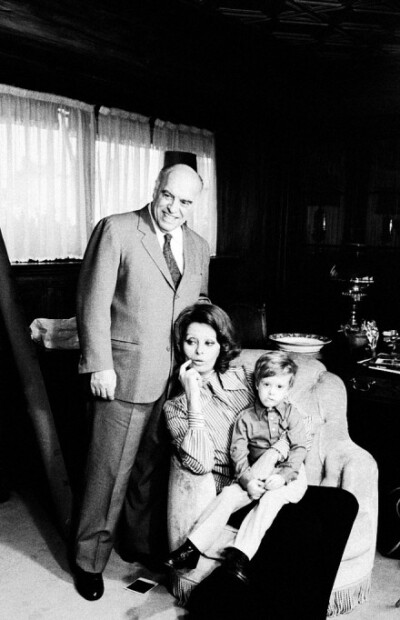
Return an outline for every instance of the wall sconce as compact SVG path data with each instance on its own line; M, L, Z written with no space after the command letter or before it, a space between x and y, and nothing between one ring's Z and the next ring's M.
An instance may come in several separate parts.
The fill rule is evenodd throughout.
M376 231L375 236L371 230L370 242L384 245L397 246L399 242L400 222L400 192L396 190L391 191L381 190L374 193L374 209L372 213L372 218L371 225Z
M394 215L390 215L383 218L382 237L382 243L390 243L398 233L400 228L400 222Z
M342 243L344 226L344 203L342 195L339 191L319 193L315 196L311 193L306 199L307 208L306 215L306 236L308 244L318 246L338 246Z
M313 238L316 243L321 243L325 239L327 230L327 219L325 211L322 207L318 207L314 214L313 223Z

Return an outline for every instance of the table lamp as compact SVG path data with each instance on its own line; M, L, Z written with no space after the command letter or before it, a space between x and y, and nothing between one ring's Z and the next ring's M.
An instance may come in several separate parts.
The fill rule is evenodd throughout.
M358 306L360 302L367 294L368 287L374 283L374 277L372 274L372 269L366 256L364 244L349 244L345 249L335 265L333 265L330 271L330 276L332 280L337 281L342 285L341 295L351 298L351 313L347 324L352 331L358 331L360 327L357 320Z

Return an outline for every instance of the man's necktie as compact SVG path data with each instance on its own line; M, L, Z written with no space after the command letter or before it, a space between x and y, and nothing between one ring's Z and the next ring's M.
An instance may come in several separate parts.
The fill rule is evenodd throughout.
M176 289L181 278L181 274L178 267L172 252L170 244L172 238L171 234L167 233L164 237L163 253L175 287Z

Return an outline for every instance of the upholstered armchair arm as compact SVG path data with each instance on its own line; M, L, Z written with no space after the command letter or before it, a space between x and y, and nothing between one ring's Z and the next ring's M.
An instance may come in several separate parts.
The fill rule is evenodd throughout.
M320 414L324 421L323 433L321 437L322 443L326 442L335 444L338 441L349 439L347 419L347 393L345 385L341 378L334 374L328 371L321 374L315 388L317 393L318 403L319 401ZM329 451L328 447L321 446L326 455Z
M216 494L216 490L214 480L212 473L208 473L200 475L196 474L185 468L176 456L172 456L169 480L168 505L168 534L170 549L173 550L180 546L186 539L193 526L205 508L214 498Z
M349 560L360 556L365 553L369 554L372 563L376 540L378 505L378 471L376 462L368 452L355 444L352 440L348 439L340 442L327 453L324 463L321 486L337 486L352 493L356 498L359 505L358 516L354 524L343 555L343 560Z
M331 446L327 451L323 463L323 477L321 483L322 486L331 486L340 487L353 493L357 498L359 502L364 497L369 495L372 483L377 477L377 466L375 460L368 452L357 445L350 439L340 441Z
M319 446L319 456L323 466L321 485L340 487L354 494L360 505L360 512L371 502L371 492L375 493L377 478L377 464L370 454L352 441L348 433L347 416L347 393L343 381L337 376L329 372L321 374L317 389L320 412L323 422L320 429Z
M343 468L342 484L342 488L346 489L354 494L358 500L361 511L366 508L366 503L371 503L372 495L377 493L378 471L377 464L372 455L355 444L353 444L354 454L348 464Z

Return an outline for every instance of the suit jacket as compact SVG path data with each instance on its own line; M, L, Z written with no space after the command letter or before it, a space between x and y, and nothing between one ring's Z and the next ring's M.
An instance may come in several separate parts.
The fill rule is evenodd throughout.
M86 250L78 283L77 302L77 322L82 354L79 366L79 373L85 373L114 368L118 377L115 398L129 402L146 403L156 401L165 389L171 369L173 357L172 343L173 325L180 312L187 306L196 302L200 295L207 295L208 287L209 249L206 241L184 224L183 232L184 271L176 292L156 235L149 211L147 206L138 211L112 215L101 220L93 231Z

